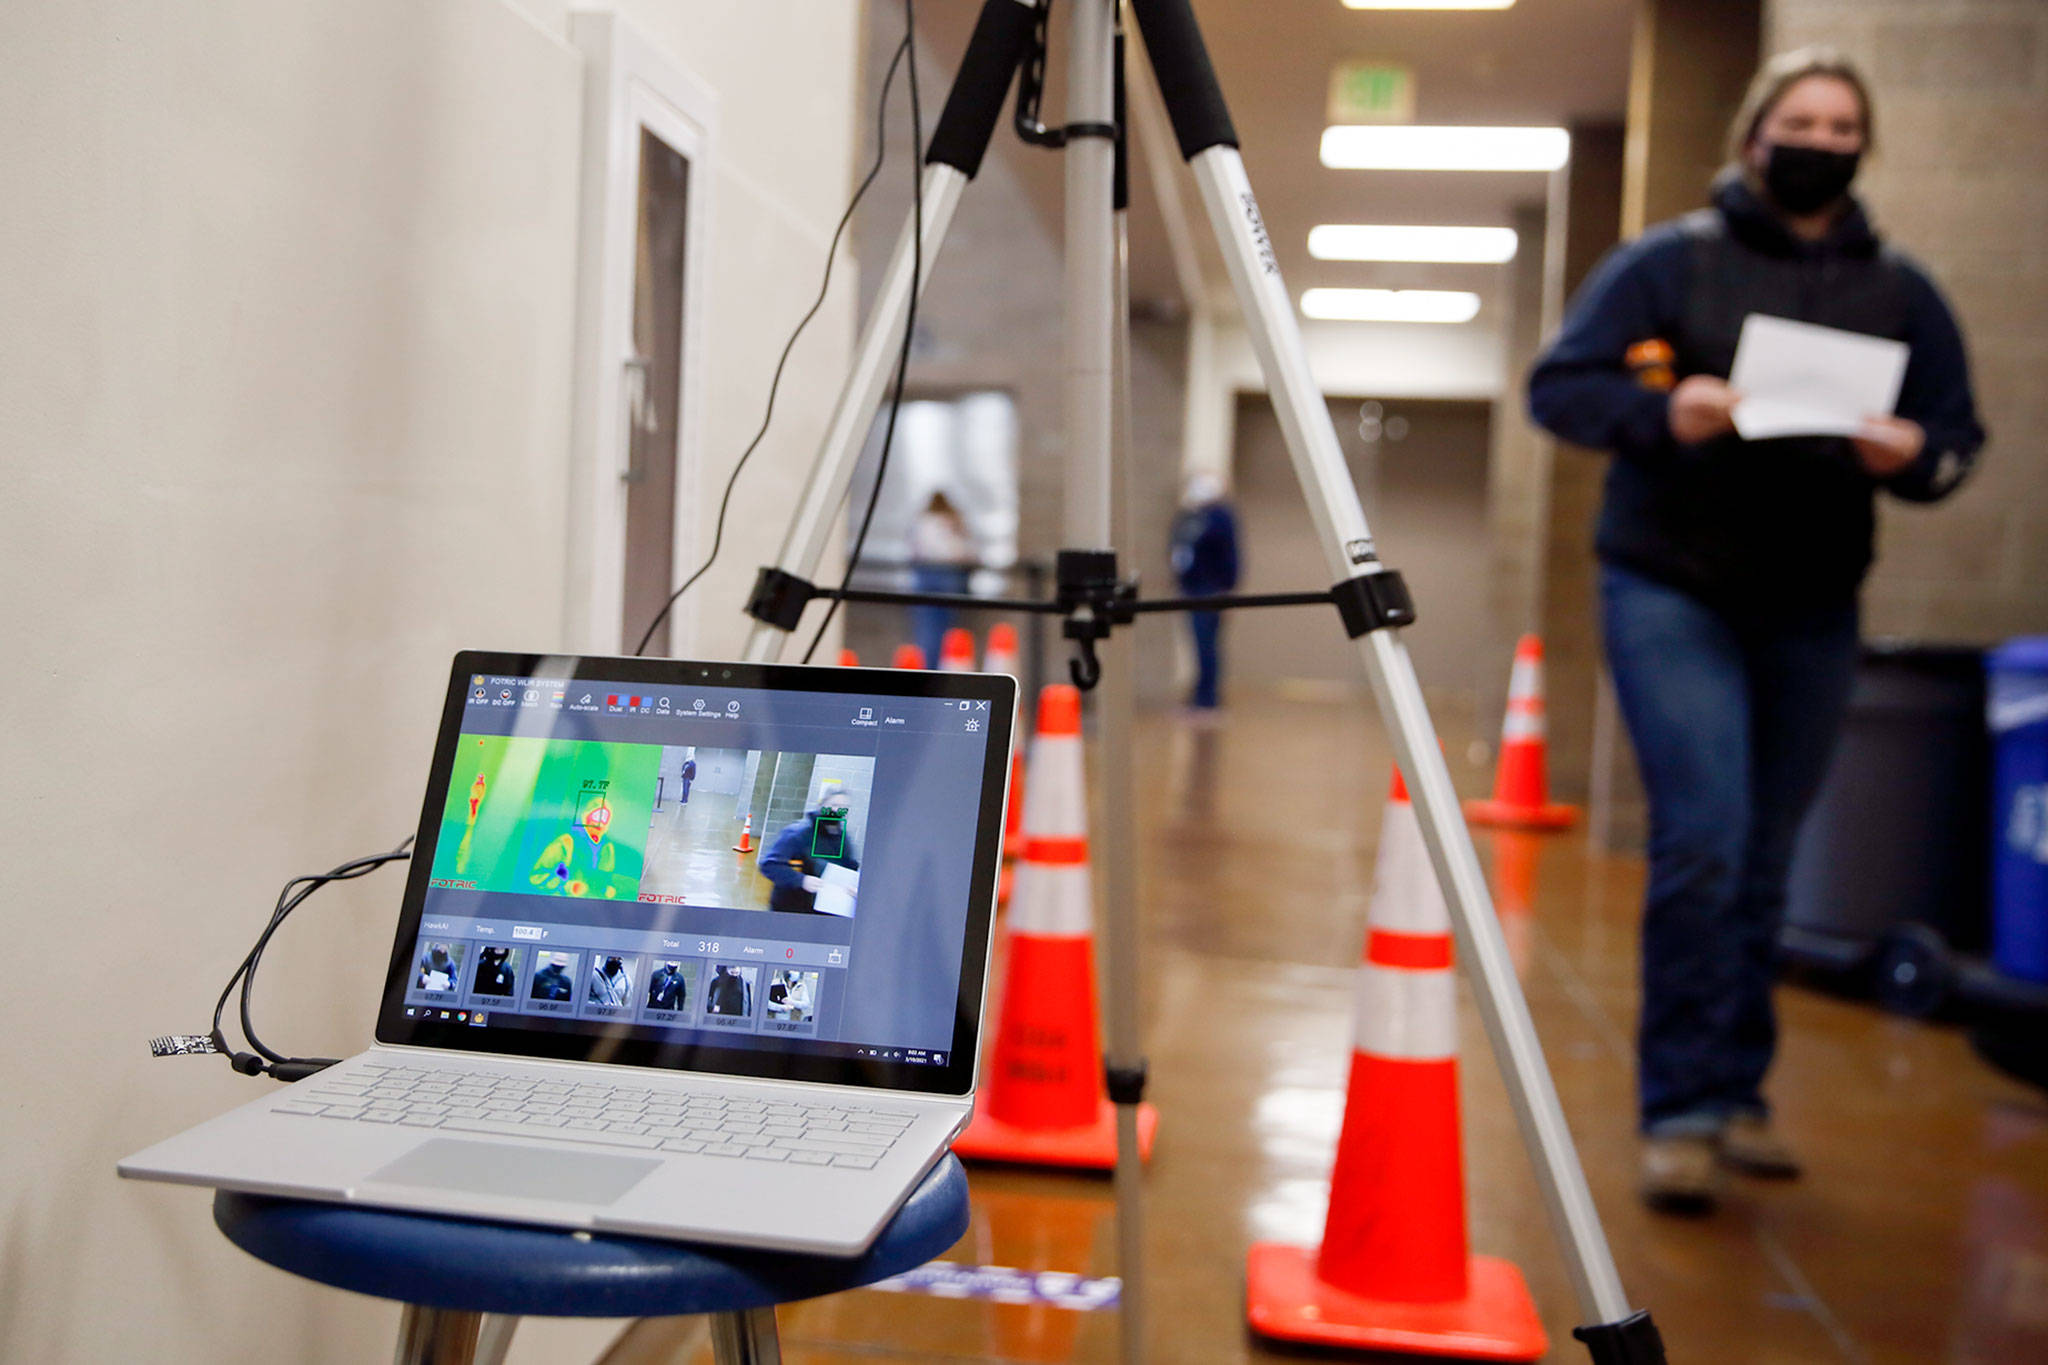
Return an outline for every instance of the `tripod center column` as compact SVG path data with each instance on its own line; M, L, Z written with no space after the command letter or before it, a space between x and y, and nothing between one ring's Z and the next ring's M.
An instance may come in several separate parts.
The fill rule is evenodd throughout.
M1112 362L1115 306L1114 141L1101 133L1115 120L1113 57L1117 0L1072 0L1070 16L1066 122L1070 133L1064 150L1065 230L1064 297L1065 380L1064 403L1066 472L1064 525L1069 548L1111 548Z

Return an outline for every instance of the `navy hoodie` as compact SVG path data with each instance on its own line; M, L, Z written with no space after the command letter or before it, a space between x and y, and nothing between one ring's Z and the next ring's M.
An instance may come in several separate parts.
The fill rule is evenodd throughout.
M1568 442L1613 453L1595 541L1599 557L1740 612L1827 606L1852 600L1873 556L1875 490L1923 503L1944 497L1963 480L1984 440L1972 396L1963 342L1951 313L1925 271L1881 243L1854 200L1820 241L1798 239L1739 175L1717 180L1712 207L1655 227L1609 253L1574 298L1563 326L1530 373L1528 402L1535 422ZM1668 426L1669 392L1631 371L1629 352L1641 342L1666 343L1673 381L1698 373L1728 377L1742 319L1752 311L1905 341L1911 352L1896 412L1926 429L1926 445L1912 465L1883 482L1866 475L1848 439L1800 437L1751 442L1730 435L1682 446Z

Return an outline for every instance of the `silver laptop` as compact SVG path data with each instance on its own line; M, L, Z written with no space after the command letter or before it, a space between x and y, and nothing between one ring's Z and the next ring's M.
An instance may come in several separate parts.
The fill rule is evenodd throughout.
M971 1115L1007 780L1015 682L993 675L464 652L454 662L376 1029L369 1050L121 1161L123 1176L457 1215L838 1255L863 1252Z

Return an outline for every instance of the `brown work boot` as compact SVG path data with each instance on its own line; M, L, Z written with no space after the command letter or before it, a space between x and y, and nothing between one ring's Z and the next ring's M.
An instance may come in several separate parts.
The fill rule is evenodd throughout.
M1650 1207L1665 1212L1698 1214L1713 1210L1720 1191L1720 1175L1716 1162L1716 1142L1710 1135L1686 1136L1644 1137L1641 1149L1641 1196Z
M1730 1168L1753 1176L1781 1179L1796 1179L1802 1172L1801 1165L1764 1116L1750 1113L1738 1113L1730 1118L1721 1133L1718 1149L1719 1161Z

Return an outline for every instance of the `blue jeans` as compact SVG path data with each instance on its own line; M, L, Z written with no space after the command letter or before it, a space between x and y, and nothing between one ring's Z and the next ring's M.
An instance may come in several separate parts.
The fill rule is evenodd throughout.
M1220 703L1220 633L1221 613L1216 611L1191 611L1188 615L1197 661L1197 675L1190 703L1192 707L1200 709L1215 709Z
M1823 778L1846 711L1859 651L1855 604L1765 619L1734 619L1685 592L1614 566L1602 565L1601 590L1606 650L1621 711L1635 747L1650 813L1649 874L1642 935L1643 998L1638 1043L1640 1121L1645 1134L1709 1134L1737 1112L1766 1113L1760 1085L1775 1053L1774 950L1795 836Z
M957 614L950 606L918 605L910 608L912 638L923 653L926 669L938 668L944 635L954 624ZM969 590L970 572L966 566L944 564L916 564L912 571L912 590L922 593L964 594Z

